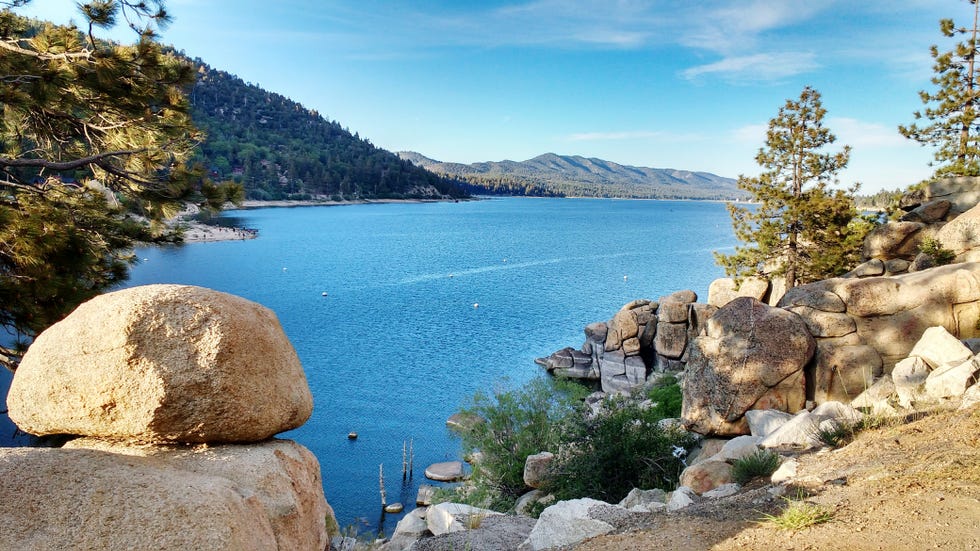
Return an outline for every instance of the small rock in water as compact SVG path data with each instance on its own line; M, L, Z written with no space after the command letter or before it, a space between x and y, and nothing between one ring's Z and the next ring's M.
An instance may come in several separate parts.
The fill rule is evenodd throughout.
M398 513L402 512L404 508L401 503L393 503L385 506L384 511L387 513Z
M349 432L347 437L351 440L355 440L358 438L358 434L356 432L350 431L352 432Z
M459 461L451 461L447 462L442 462L431 465L425 470L425 476L430 479L438 481L450 482L462 480L465 476L463 462Z

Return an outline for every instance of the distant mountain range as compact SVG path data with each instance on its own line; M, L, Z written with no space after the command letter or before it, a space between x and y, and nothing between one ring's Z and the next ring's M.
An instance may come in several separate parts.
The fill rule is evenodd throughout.
M549 153L521 162L508 161L466 164L436 161L416 152L397 152L399 157L435 173L465 182L466 190L474 194L507 195L676 199L733 199L746 198L748 194L736 188L736 180L704 172L629 166L599 159L576 156L566 156Z

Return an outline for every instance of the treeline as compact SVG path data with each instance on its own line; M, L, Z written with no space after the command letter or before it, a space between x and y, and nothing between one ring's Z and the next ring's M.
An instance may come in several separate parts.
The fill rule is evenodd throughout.
M266 91L226 72L213 69L200 60L194 60L198 76L189 96L193 121L207 135L194 160L202 163L215 181L231 180L243 184L248 199L271 200L327 197L335 199L463 197L467 193L450 178L434 174L400 159L392 153L379 148L312 110L281 95Z
M683 199L710 200L727 200L732 198L732 193L727 190L710 190L699 188L682 189L678 186L671 189L660 186L585 182L512 175L453 174L448 172L447 176L459 182L461 187L471 195L486 195L544 197L570 197L652 199L672 200Z
M898 189L894 190L883 190L871 195L854 195L855 206L859 209L872 210L886 210L897 205L897 204L905 192L901 190Z

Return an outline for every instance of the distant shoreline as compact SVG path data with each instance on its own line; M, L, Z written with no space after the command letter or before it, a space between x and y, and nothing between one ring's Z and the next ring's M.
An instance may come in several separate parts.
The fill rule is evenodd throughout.
M182 243L197 243L231 241L253 239L258 237L258 232L254 229L213 225L198 221L191 218L196 212L184 214L174 222L175 226L182 228ZM268 201L252 200L246 200L240 205L229 204L224 207L222 212L263 208L284 208L326 206L338 206L387 203L420 203L443 202L466 200L475 200L472 198L465 199L370 199L351 201L313 200L272 200Z
M373 204L404 204L470 201L502 197L518 197L532 199L557 199L549 197L519 196L476 196L462 199L366 199L351 201L317 200L246 200L240 205L227 204L221 212L267 208L325 207ZM183 243L217 242L225 241L253 239L258 237L258 232L250 229L220 226L208 224L194 220L186 215L175 223L183 227ZM749 202L729 199L679 199L596 197L561 197L560 199L584 199L638 201L669 201L712 202L749 204Z

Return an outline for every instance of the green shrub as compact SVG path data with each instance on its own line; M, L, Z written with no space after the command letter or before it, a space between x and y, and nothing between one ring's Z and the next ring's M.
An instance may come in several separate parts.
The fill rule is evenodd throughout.
M778 468L780 464L780 455L769 450L759 450L749 455L733 461L732 473L733 479L740 484L744 484L758 477L767 477L772 475Z
M659 488L670 490L675 487L684 465L677 449L687 450L694 445L693 436L686 432L662 428L657 424L664 417L658 408L643 408L634 400L621 397L608 398L601 414L591 417L579 417L568 424L569 433L551 468L553 475L543 489L555 494L559 500L589 497L614 503L620 501L633 488Z
M654 409L653 413L661 418L676 418L680 416L682 404L682 392L676 378L672 376L668 376L659 380L647 393L647 397L657 404Z
M491 396L481 393L474 396L471 406L462 410L466 413L477 415L485 420L461 435L464 453L481 452L482 457L473 467L470 486L459 500L475 505L506 511L526 489L523 479L523 472L526 456L544 451L558 451L567 419L581 415L581 403L588 391L584 386L569 381L542 377L533 380L520 389L496 392Z
M937 238L929 237L922 240L919 246L919 252L927 255L932 258L935 265L940 266L950 264L955 258L956 254L952 251L943 247L941 243Z

